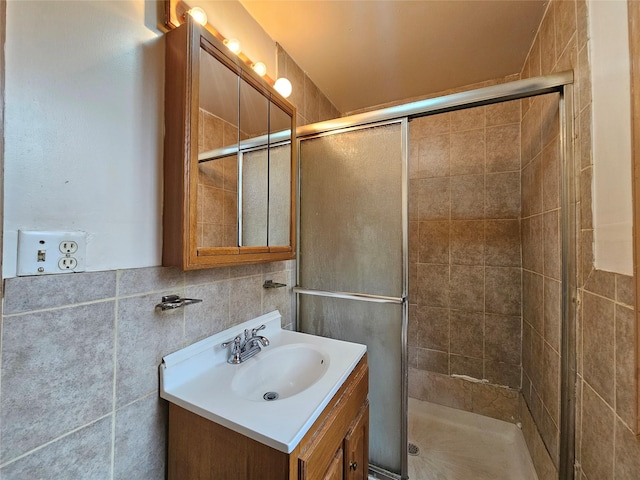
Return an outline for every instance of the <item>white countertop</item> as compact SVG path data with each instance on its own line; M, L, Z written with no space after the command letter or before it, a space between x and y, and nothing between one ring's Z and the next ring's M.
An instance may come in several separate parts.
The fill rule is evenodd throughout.
M160 396L174 404L285 453L291 453L353 370L366 352L366 346L282 329L280 313L275 311L226 330L164 357L160 369ZM309 387L294 395L272 401L256 401L235 393L232 384L234 377L243 370L260 361L261 357L279 346L302 344L322 352L329 358L328 366L320 378ZM258 334L268 338L270 345L253 357L238 365L228 364L229 348L222 348L221 344L232 339L246 329L255 328L263 324L267 327Z

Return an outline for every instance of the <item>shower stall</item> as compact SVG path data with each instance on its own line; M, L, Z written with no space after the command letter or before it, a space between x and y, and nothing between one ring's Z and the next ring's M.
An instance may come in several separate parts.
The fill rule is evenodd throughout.
M498 390L507 401L505 420L532 424L545 446L560 478L573 478L573 403L575 376L575 236L572 134L572 72L567 72L468 91L298 128L299 184L298 197L297 327L300 331L367 344L370 373L370 475L376 478L405 479L409 471L409 397L499 418L502 413L482 410L482 399Z

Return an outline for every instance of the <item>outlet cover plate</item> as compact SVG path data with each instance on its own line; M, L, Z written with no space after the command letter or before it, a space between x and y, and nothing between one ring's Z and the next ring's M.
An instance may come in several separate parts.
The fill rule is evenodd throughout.
M40 275L70 273L85 271L86 267L86 233L78 231L73 232L55 231L40 231L18 230L18 251L17 276ZM64 242L70 242L78 247L71 253L63 253L60 246ZM75 268L61 268L63 258L70 259Z

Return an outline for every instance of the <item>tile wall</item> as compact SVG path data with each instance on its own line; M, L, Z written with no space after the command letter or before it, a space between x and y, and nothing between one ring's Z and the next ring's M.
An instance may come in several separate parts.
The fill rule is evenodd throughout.
M635 314L634 277L595 270L593 258L593 229L591 203L592 165L591 139L592 117L587 21L588 10L585 0L553 0L549 6L522 72L523 78L573 69L575 77L574 92L575 153L578 269L577 367L578 373L576 408L576 479L581 480L636 479L640 466L640 445L635 434L637 397L636 392ZM523 163L542 149L540 160L523 167L523 191L526 176L542 184L542 197L537 202L538 208L529 209L530 234L537 239L528 245L532 253L529 260L523 250L523 264L530 288L525 287L523 348L525 409L522 413L525 436L541 479L557 478L557 400L554 391L557 379L557 288L557 255L544 253L556 248L547 242L554 236L555 215L553 201L543 193L554 177L546 175L556 169L548 168L555 155L554 132L557 127L555 104L542 98L523 102ZM535 250L544 254L542 264L535 261Z
M523 273L523 382L522 393L556 469L559 462L561 324L562 306L562 267L560 222L562 215L560 209L560 152L559 95L554 94L524 100L522 118L522 226L523 238L522 251Z
M282 313L284 326L290 327L292 315L292 286L295 261L216 269L186 273L176 269L159 267L53 276L9 278L5 282L5 299L2 331L0 417L0 477L7 480L33 478L139 479L157 480L165 477L167 402L158 398L158 367L163 356L229 327L275 309ZM174 294L203 299L201 303L162 313L154 308L164 294ZM262 284L267 278L289 286L281 289L263 289Z
M521 384L521 318L520 147L520 100L419 118L410 122L410 184L409 193L410 241L409 342L411 367L430 374L413 373L432 381L436 375L459 375L485 381L472 387L494 391L494 386L506 386L517 391ZM465 384L440 378L439 383L449 382L452 389ZM434 401L441 394L434 388L429 397Z

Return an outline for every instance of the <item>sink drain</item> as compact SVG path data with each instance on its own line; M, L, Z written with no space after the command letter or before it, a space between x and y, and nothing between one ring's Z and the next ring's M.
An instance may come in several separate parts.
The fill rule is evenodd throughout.
M272 401L277 399L279 398L279 394L276 392L268 392L263 395L263 398L268 401Z

